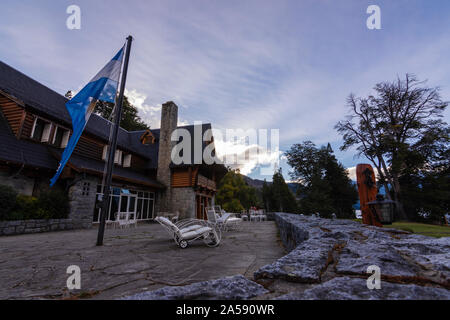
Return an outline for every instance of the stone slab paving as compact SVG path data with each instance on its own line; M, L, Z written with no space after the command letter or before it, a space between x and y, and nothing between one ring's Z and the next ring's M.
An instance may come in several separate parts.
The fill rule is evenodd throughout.
M55 232L27 235L0 237L0 299L58 299L75 297L97 299L115 299L168 286L181 286L229 276L242 275L248 278L253 278L253 273L263 265L270 264L287 253L277 235L278 231L274 222L244 222L241 231L226 232L219 247L213 248L206 247L202 241L195 242L186 249L180 249L161 226L154 224L139 225L137 229L111 230L106 231L104 247L95 246L98 229ZM67 277L66 270L69 265L78 265L81 269L81 290L69 291L66 287Z
M291 252L279 259L258 269L254 274L254 282L240 276L218 279L185 286L166 287L158 290L145 292L128 298L134 299L254 299L309 300L402 300L407 299L450 300L449 280L450 264L450 238L437 239L406 233L402 231L365 226L350 220L330 220L276 212L275 216L282 241ZM370 290L367 285L367 266L376 265L381 269L381 288Z
M124 298L124 300L183 300L204 299L237 300L250 299L264 294L268 292L264 287L248 279L241 275L237 275L214 280L200 282L185 286L165 287L157 290L145 292L134 295Z

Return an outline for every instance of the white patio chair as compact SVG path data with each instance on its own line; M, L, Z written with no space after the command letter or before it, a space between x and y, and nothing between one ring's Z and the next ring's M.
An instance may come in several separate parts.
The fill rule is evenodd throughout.
M203 220L193 219L186 220L178 222L178 225L173 223L168 219L164 217L159 216L154 219L163 226L169 233L174 239L177 245L184 249L189 245L189 243L198 239L202 239L208 247L214 247L219 245L221 239L221 235L220 230L217 230L214 226Z
M137 213L132 212L127 214L128 226L135 226L133 227L137 228L137 224L138 220L137 217ZM130 216L132 216L132 219L130 219Z
M249 212L249 221L260 221L260 216L259 216L257 211L252 209L250 209Z
M222 231L225 231L224 226L225 228L225 219L219 220L219 218L214 209L215 208L207 208L205 209L206 213L207 221L212 224L217 228Z
M238 230L239 226L243 219L235 217L232 213L228 213L223 210L216 211L215 209L208 209L207 212L208 221L210 221L214 223L219 226L221 230L225 231L232 230ZM219 206L215 206L219 208L221 207Z
M259 209L261 210L258 210L258 214L259 214L261 222L262 221L267 221L267 216L264 210L263 209Z
M128 213L122 212L121 212L117 214L116 223L117 221L117 226L121 229L125 228L129 226L128 215Z

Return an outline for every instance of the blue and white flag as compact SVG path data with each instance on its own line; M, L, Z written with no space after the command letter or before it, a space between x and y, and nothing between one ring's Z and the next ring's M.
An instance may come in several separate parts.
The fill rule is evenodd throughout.
M57 172L51 180L50 186L54 185L69 159L96 105L97 101L103 101L113 103L115 102L123 59L124 46L107 65L73 98L66 103L66 107L72 119L73 133L63 153Z

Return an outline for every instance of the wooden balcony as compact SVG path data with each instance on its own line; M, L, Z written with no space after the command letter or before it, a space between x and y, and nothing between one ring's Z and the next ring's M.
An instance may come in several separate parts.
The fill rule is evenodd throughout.
M216 187L216 182L203 176L199 174L197 178L197 186L200 187L215 191L217 190Z

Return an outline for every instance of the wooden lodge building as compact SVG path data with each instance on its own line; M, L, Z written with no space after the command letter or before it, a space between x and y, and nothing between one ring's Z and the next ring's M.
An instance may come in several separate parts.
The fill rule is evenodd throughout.
M174 143L169 140L172 133L177 127L178 107L172 102L168 102L163 105L161 115L161 128L142 131L127 131L120 127L113 176L110 211L106 220L114 220L117 212L134 212L141 221L152 220L160 212L179 213L180 218L202 218L205 206L214 204L214 197L217 187L217 183L226 172L225 166L217 164L209 165L201 164L173 165L171 158L171 151ZM32 196L39 196L40 191L49 189L50 179L56 171L62 152L67 144L71 133L71 119L64 104L69 100L63 96L0 61L0 184L12 186L21 194ZM102 181L105 165L111 122L93 113L69 161L54 188L58 188L67 192L70 202L70 210L68 218L73 220L74 228L88 228L99 221L99 200L102 193ZM211 128L211 124L201 124L202 133ZM194 125L181 127L189 131L193 137ZM214 140L202 143L203 149Z

